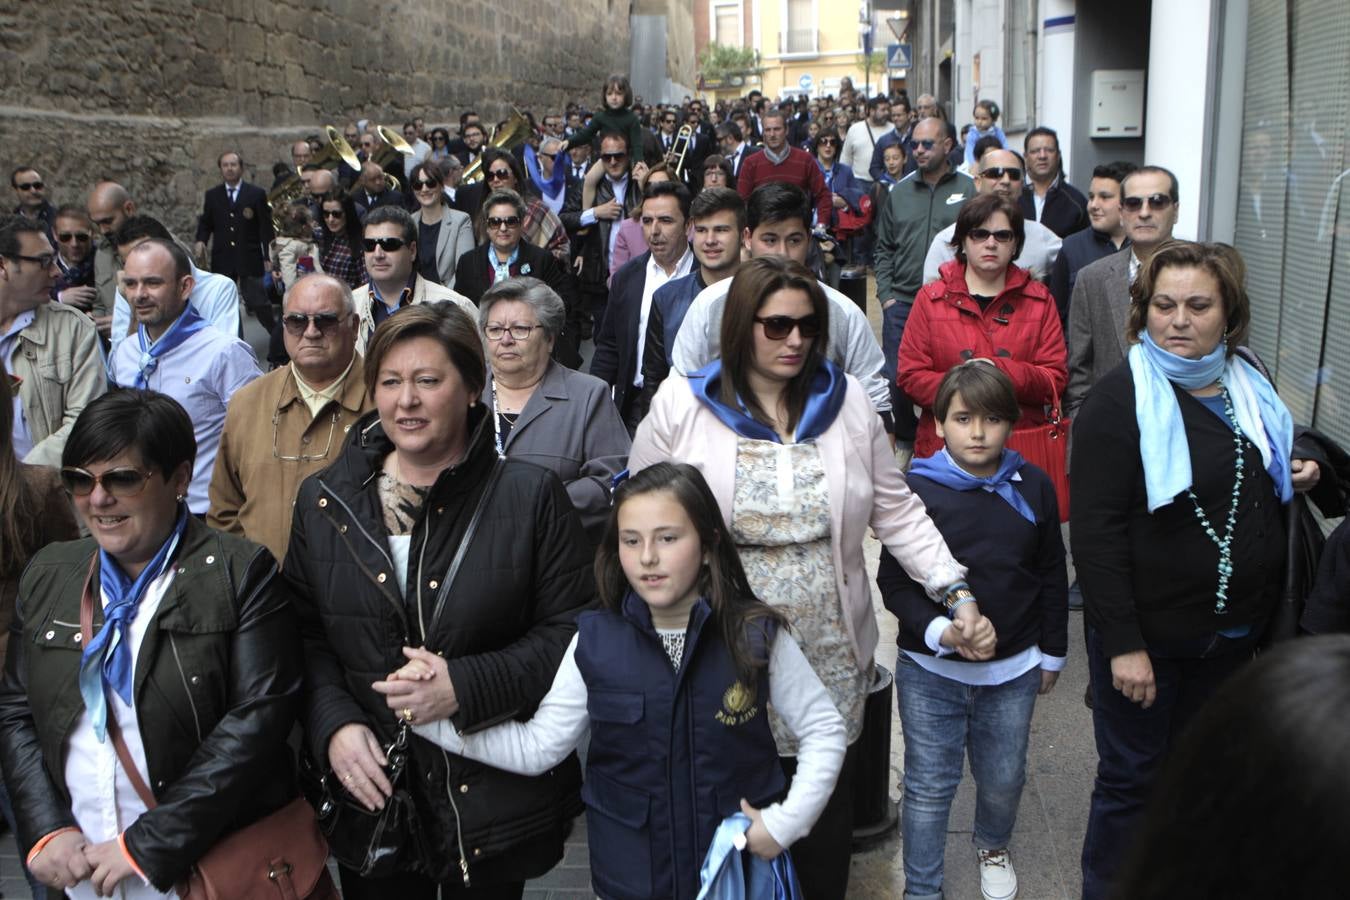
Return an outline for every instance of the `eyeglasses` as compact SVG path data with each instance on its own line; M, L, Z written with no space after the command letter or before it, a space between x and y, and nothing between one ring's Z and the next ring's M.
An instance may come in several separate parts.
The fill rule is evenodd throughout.
M981 171L980 176L995 180L999 180L1006 176L1013 181L1021 181L1024 175L1022 168L1010 167L990 167Z
M499 325L489 325L484 328L484 333L488 340L494 342L502 340L506 333L509 333L513 340L520 342L528 340L534 330L543 327L539 325L530 326L522 325L513 325L508 327Z
M287 332L293 336L303 336L308 330L311 321L315 327L323 336L327 334L341 322L341 317L335 313L322 313L311 315L296 313L291 313L283 316L282 321Z
M330 423L330 428L327 441L322 452L318 454L309 454L287 455L280 453L278 447L278 438L280 411L275 412L272 419L273 429L273 445L272 450L274 458L283 461L293 461L300 462L326 459L330 451L341 407L335 404Z
M39 180L35 181L15 184L15 189L23 191L36 191L44 189L44 182Z
M494 169L488 171L487 176L488 180L503 180L512 177L512 173L510 169Z
M628 154L625 152L612 152L608 153L601 153L600 158L606 162L617 162L627 159Z
M61 232L57 234L58 241L63 244L72 242L87 243L91 240L91 234L80 232Z
M932 150L937 145L937 141L933 139L918 139L913 141L916 148L921 147L926 150Z
M992 230L984 228L973 228L968 233L968 238L976 242L982 242L986 241L992 236L997 243L1007 243L1012 242L1015 238L1015 233L1009 229L1004 229Z
M76 467L63 467L60 472L60 479L65 490L73 496L84 497L89 496L97 485L101 485L105 493L118 498L130 498L140 494L153 473L128 467L112 469L96 476L84 469Z
M489 217L485 220L489 230L499 230L505 228L514 228L520 225L521 221L520 216L510 216L506 217Z
M322 215L325 218L336 218L340 219L345 217L345 212L342 210L323 210Z
M1165 194L1155 194L1145 197L1132 196L1121 199L1121 205L1124 209L1134 212L1140 211L1146 202L1151 210L1159 211L1169 209L1173 202L1172 198Z
M54 254L44 254L40 256L35 256L19 254L6 254L7 257L17 260L33 262L38 264L41 269L46 269L51 267L54 263L56 258Z
M445 137L438 135L432 135L432 142L446 142L447 139Z
M815 314L797 318L783 316L755 317L755 321L763 327L766 339L777 341L787 339L794 329L798 330L802 338L814 338L820 334L820 323L818 318Z
M428 189L432 189L439 187L439 183L422 179L420 179L414 182L414 188L418 190Z
M390 237L383 237L381 238L364 238L362 242L365 252L371 253L375 251L377 247L389 253L396 252L407 246L407 242L400 238Z
M537 156L545 158L552 160L556 159L557 155L556 153L549 153L541 151L537 153Z

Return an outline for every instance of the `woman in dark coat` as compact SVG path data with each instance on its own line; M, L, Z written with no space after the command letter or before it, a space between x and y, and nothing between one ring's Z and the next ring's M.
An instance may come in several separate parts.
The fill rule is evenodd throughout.
M366 355L366 383L377 408L353 427L347 447L332 467L304 482L298 497L284 573L296 596L305 648L305 723L307 752L358 802L378 810L397 786L410 792L417 808L419 847L404 847L399 870L359 874L360 860L339 858L343 895L349 898L521 897L525 880L543 874L561 858L565 827L580 811L578 763L574 755L543 776L524 778L459 758L411 734L409 766L395 786L386 773L384 751L404 723L424 723L447 719L462 733L510 718L527 718L548 689L575 627L575 616L593 597L589 549L579 519L557 475L536 466L497 457L492 420L481 401L486 377L482 343L474 323L460 310L425 306L404 309L377 328ZM421 645L439 654L433 678L416 682L384 680L405 661L404 649ZM462 544L464 556L456 578L443 582ZM483 505L472 539L463 540L480 501Z

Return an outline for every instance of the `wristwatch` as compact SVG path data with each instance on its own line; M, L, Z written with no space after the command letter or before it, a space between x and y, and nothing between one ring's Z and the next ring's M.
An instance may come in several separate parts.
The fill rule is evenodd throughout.
M949 591L944 595L943 604L949 614L955 613L956 608L965 603L975 602L976 598L972 591L966 586L960 586Z

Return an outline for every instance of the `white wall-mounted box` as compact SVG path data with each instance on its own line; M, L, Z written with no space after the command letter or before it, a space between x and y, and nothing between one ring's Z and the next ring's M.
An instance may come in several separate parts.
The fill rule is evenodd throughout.
M1092 94L1092 110L1090 128L1090 138L1142 138L1144 130L1145 70L1094 70L1092 74L1091 86Z

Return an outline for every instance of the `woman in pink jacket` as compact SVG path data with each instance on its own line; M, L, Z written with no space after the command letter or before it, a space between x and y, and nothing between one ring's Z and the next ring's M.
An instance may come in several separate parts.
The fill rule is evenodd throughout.
M756 594L787 612L794 635L847 724L850 746L859 738L878 637L862 545L868 525L937 604L970 604L964 568L955 560L919 500L906 486L880 421L860 384L826 359L829 304L813 275L800 263L762 256L743 265L731 284L721 322L722 358L685 378L673 373L656 394L650 412L638 428L628 463L633 472L667 459L698 466L717 499ZM851 749L827 808L808 837L794 845L793 852L805 897L846 897L852 820L851 774L856 754ZM771 714L770 722L789 777L795 771L793 740Z

